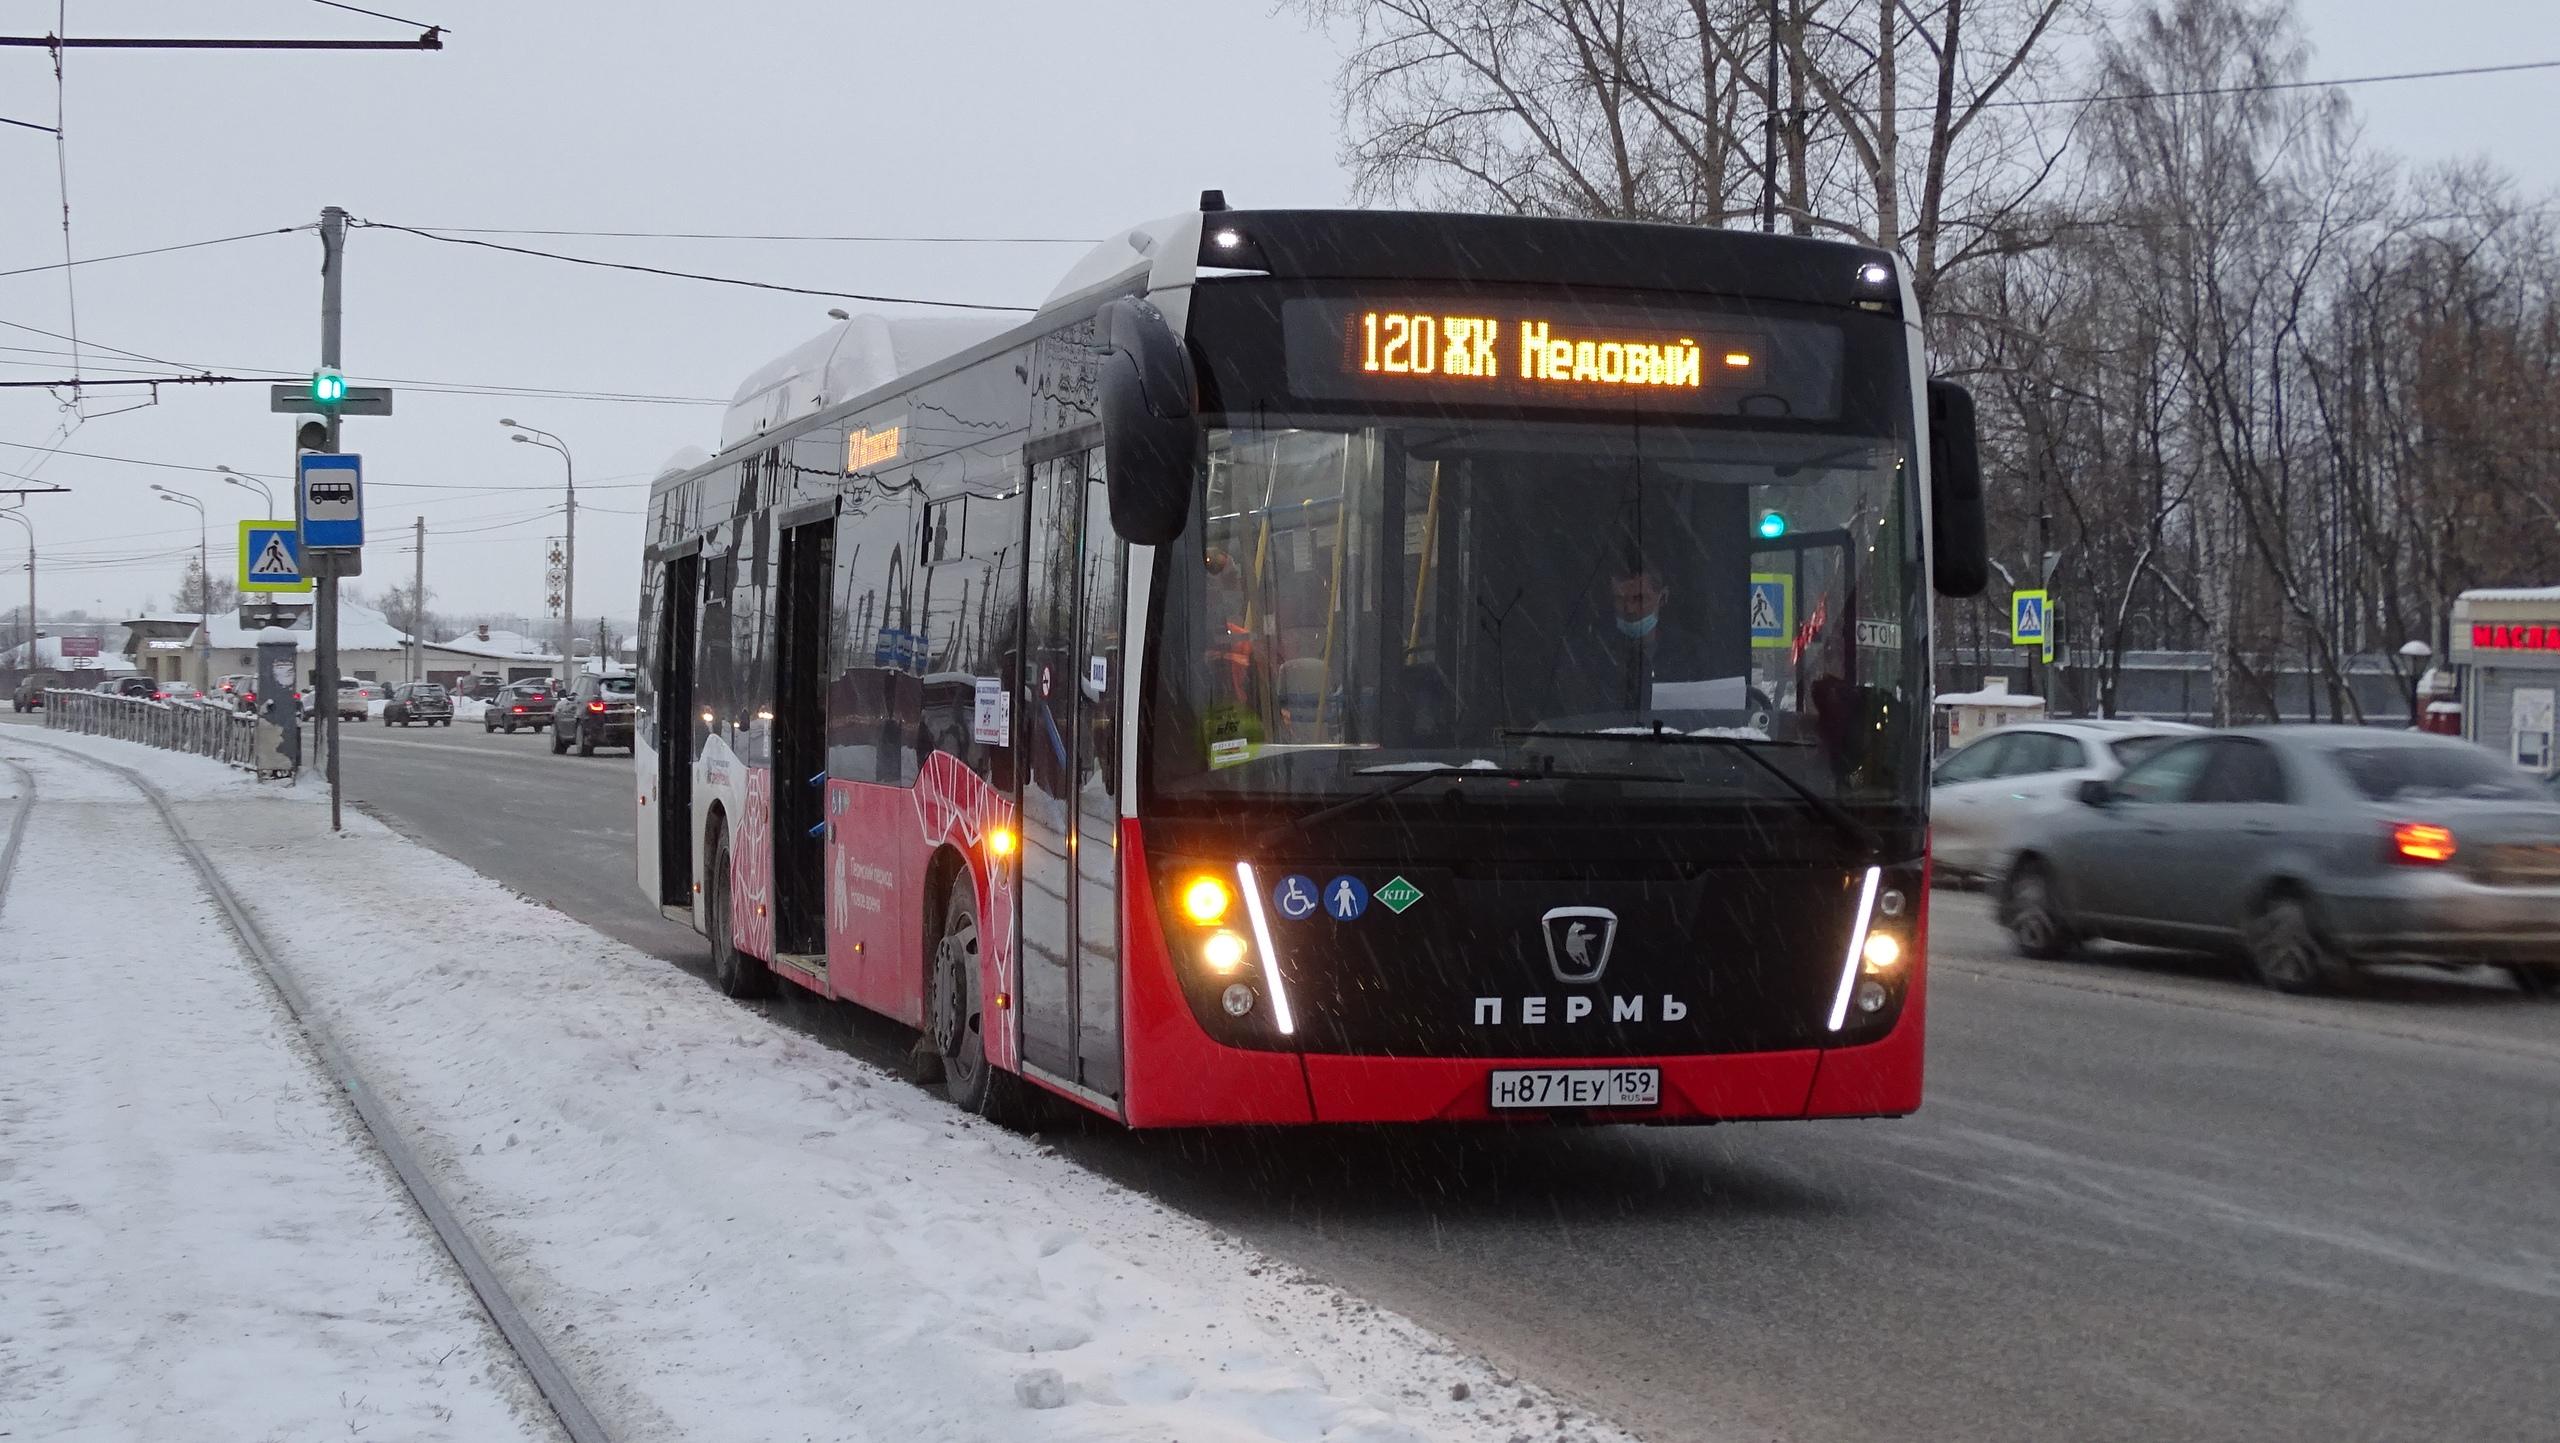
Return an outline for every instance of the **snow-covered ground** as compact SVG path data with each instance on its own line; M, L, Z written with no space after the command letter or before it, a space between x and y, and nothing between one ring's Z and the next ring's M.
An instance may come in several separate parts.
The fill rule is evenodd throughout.
M354 813L334 839L306 789L249 791L208 763L163 756L152 767L219 865L231 870L327 1023L385 1100L516 1296L620 1439L724 1443L783 1439L1146 1440L1363 1442L1623 1438L1403 1319L1303 1276L872 1068L725 1002L697 980L524 899ZM92 1008L52 1018L65 1031L122 1028L112 1011ZM425 1438L502 1436L459 1427L395 1434ZM130 762L140 748L74 739ZM59 1404L49 1373L30 1390ZM0 733L0 754L35 752ZM0 1040L20 1024L0 1010Z
M118 783L32 747L7 747L37 773L40 798L0 924L0 1437L34 1439L554 1438L557 1432L441 1250L259 976L244 965L158 820ZM183 768L212 795L237 795L219 768L187 757ZM153 906L101 905L106 898L155 899ZM15 777L0 769L0 793L15 794Z

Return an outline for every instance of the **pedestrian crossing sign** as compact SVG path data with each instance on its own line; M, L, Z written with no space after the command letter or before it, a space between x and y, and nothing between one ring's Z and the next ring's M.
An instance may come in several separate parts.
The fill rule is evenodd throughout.
M312 590L312 581L303 571L300 535L293 522L268 520L239 522L238 569L237 587L241 592L306 592Z
M1762 649L1783 649L1791 644L1794 622L1792 602L1792 577L1782 573L1751 573L1749 580L1748 621L1752 647Z
M2048 632L2048 593L2043 590L2020 590L2012 594L2012 645L2041 647L2046 641Z

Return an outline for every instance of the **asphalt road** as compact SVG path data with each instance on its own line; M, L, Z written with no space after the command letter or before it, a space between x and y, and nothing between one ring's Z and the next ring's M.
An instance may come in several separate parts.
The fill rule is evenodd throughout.
M1052 1130L1057 1146L1093 1167L1462 1340L1653 1439L1926 1440L2550 1440L2560 1436L2560 1005L2525 1000L2492 975L2395 974L2362 999L2300 1001L2259 992L2207 960L2125 952L2062 967L2010 961L1978 898L1941 892L1934 901L1931 1081L1924 1113L1906 1121L1653 1130L1131 1135L1089 1124ZM699 971L700 939L655 917L631 880L628 760L550 756L542 737L488 737L462 725L431 731L351 730L349 795L415 837L656 955ZM791 998L766 1009L789 1024L891 1065L904 1037L850 1010Z

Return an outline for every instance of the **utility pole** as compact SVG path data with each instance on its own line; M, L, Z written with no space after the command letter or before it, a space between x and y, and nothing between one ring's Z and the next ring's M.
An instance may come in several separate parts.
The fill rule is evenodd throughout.
M423 628L425 616L423 578L423 564L426 529L423 516L414 518L414 564L411 627L411 683L423 681Z
M339 749L337 616L339 567L335 553L309 552L317 577L315 653L318 669L314 715L323 728L332 831L342 830L342 793ZM341 312L344 246L347 216L344 209L331 205L322 210L319 229L323 246L321 364L324 372L338 372L341 361ZM333 454L340 452L340 417L334 405L325 411L326 451Z
M574 472L571 466L567 479L564 530L563 605L563 636L562 681L572 687L578 685L573 640L576 628L575 607L575 514ZM564 462L567 455L564 447Z
M1764 139L1764 192L1761 229L1765 233L1775 233L1777 226L1777 161L1781 106L1779 90L1780 0L1767 0L1768 49L1765 72L1767 115Z
M15 520L26 529L28 544L28 593L26 607L26 644L24 671L32 672L38 667L36 606L37 584L37 550L32 522L17 509L0 510L0 516Z

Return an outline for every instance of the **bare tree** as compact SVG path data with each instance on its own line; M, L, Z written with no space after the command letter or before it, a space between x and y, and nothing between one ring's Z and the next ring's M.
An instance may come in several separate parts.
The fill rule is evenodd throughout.
M1764 186L1775 187L1794 228L1904 249L1925 300L1942 274L2020 246L2019 215L2054 171L2062 150L2013 99L2028 98L2051 76L2050 43L2086 0L1594 0L1301 0L1311 17L1349 24L1355 41L1339 78L1349 159L1361 197L1412 199L1506 211L1721 225L1753 219ZM1782 138L1782 176L1772 176L1760 152L1769 127ZM1776 95L1765 77L1772 46L1784 64Z

